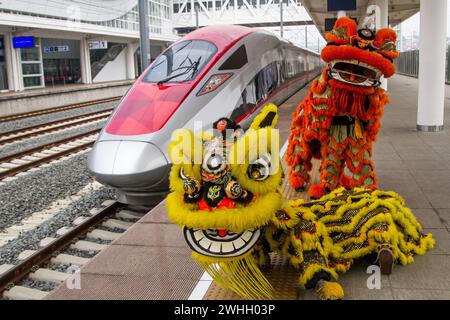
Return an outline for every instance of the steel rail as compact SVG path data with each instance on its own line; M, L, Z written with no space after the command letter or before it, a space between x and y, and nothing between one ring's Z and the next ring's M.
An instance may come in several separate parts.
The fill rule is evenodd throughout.
M77 116L66 118L61 119L54 121L22 128L9 131L1 132L0 133L0 139L2 136L4 137L18 134L41 128L44 129L47 127L60 124L71 121L84 119L87 118L92 117L103 114L104 113L111 112L115 109L113 108L109 108L111 109L105 109L105 110L82 114ZM52 128L46 128L49 129L54 129Z
M93 122L104 119L107 119L109 115L102 115L104 116L99 116L74 122L67 124L59 125L61 126L45 129L45 128L41 130L29 133L24 133L24 134L5 139L1 140L0 141L0 146L33 137L53 132L72 127L83 124L87 124Z
M119 100L123 97L120 96L104 99L95 100L82 103L68 105L52 108L36 111L25 113L7 116L0 117L0 123L13 121L38 116L54 113L85 107Z
M80 151L92 147L96 141L92 141L63 151L48 156L22 165L18 165L18 166L7 170L0 173L0 181L8 177L16 176L17 174L39 166L46 163L56 160L60 158Z
M0 276L0 294L9 287L29 274L35 267L40 265L48 260L56 253L67 247L76 239L84 235L93 227L98 224L107 217L113 215L122 204L115 202L98 213L88 219L65 234L51 242L50 244L42 248L29 257L7 271Z
M0 158L0 164L10 162L13 160L22 158L26 156L30 156L36 153L53 148L54 147L78 140L91 135L99 133L102 129L95 129L90 131L86 132L73 136L59 140L43 145L17 153L7 156Z

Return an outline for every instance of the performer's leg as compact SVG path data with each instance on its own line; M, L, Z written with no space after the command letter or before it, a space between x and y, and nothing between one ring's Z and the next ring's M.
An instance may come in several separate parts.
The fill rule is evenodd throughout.
M313 199L317 199L321 197L340 186L340 179L341 173L343 169L343 165L341 151L338 146L334 138L335 137L330 136L330 140L328 144L322 148L321 153L322 157L322 161L320 169L320 182L312 186L309 190L309 194Z
M375 174L373 161L371 160L372 148L371 142L365 143L360 140L356 140L352 137L348 137L349 141L348 147L345 153L345 163L351 174L346 181L346 187L352 188L355 187L361 187L369 189L378 189L377 179Z
M309 145L303 142L300 136L296 136L292 134L289 140L289 146L287 152L286 161L290 167L289 173L290 185L298 191L303 191L305 187L309 182L311 178L309 173L312 168L311 160L312 158L312 154Z

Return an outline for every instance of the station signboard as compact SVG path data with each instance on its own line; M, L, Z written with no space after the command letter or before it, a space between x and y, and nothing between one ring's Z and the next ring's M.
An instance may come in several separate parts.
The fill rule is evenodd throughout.
M44 53L62 52L68 52L70 51L70 47L67 45L62 45L60 46L45 46L44 49Z
M357 5L356 0L327 0L327 7L329 12L332 11L338 11L342 10L347 11L353 11L357 9Z
M107 49L108 47L108 41L89 41L89 49L92 50L103 49Z
M34 47L35 45L35 41L33 36L26 36L24 37L13 37L13 48L17 48L15 49L21 48L25 48Z

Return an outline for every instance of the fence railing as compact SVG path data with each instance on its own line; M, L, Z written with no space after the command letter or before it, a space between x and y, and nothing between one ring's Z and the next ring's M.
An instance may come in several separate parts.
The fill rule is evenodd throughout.
M394 62L397 68L398 73L415 77L418 77L419 71L419 50L412 50L410 51L400 52L398 59ZM447 48L446 61L446 76L445 80L447 84L450 84L450 44Z

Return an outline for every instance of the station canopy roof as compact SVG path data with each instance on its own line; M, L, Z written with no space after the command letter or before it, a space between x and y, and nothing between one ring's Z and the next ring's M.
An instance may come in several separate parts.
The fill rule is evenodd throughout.
M402 22L420 11L420 0L388 0L389 16L389 25L394 26ZM328 0L302 0L303 5L320 32L323 34L325 33L325 25L326 19L332 19L337 17L337 11L328 12ZM370 5L375 4L375 1L369 0L356 0L356 10L352 11L347 11L346 15L350 17L360 19L366 15L366 10Z
M40 15L63 18L64 19L73 19L87 21L93 21L97 22L113 20L126 14L134 7L137 5L137 0L44 0L1 0L1 9Z

